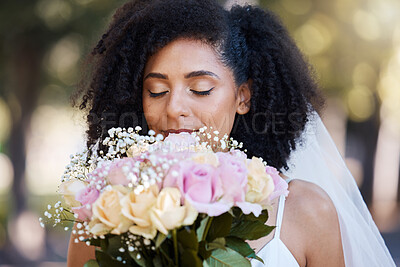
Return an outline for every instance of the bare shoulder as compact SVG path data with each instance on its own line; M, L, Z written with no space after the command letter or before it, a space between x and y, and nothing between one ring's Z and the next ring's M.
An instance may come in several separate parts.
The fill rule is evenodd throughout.
M320 222L323 217L327 216L331 217L332 216L337 217L335 206L326 192L316 184L301 180L293 180L289 185L289 195L287 199L287 209L293 209L297 211L297 215L301 217L301 219L307 220L308 223L313 223Z
M287 226L297 233L297 241L302 241L303 247L299 250L305 257L305 261L307 266L344 266L340 229L339 222L335 206L326 192L318 186L312 183L300 180L293 180L289 185L289 195L286 201L285 215L287 220ZM336 265L332 265L332 261Z

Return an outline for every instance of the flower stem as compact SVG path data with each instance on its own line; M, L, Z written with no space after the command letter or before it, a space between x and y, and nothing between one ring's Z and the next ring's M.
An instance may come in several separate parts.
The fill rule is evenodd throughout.
M204 241L206 239L207 235L212 223L213 217L209 217L203 233L202 238L201 240Z
M174 257L175 265L178 266L179 266L178 255L178 248L177 233L176 229L173 229L172 233L174 249Z

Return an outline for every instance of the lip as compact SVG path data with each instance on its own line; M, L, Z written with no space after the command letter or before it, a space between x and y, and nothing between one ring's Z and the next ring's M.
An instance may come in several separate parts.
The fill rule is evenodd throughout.
M196 131L197 130L189 129L169 129L161 132L165 134L165 136L167 136L172 133L173 134L178 134L184 132L191 133Z

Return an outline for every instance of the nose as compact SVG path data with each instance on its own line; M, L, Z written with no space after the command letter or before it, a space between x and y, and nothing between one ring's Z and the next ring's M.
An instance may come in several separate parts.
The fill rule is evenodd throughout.
M171 90L168 101L166 110L167 116L170 119L177 120L177 121L190 115L190 107L188 106L188 102L185 98L185 93L180 90Z

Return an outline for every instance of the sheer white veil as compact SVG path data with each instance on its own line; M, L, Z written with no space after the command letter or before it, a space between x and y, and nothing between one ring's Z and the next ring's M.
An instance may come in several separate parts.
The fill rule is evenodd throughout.
M290 169L284 174L291 178L299 179L311 182L316 184L326 191L335 205L339 219L346 267L383 267L396 266L373 220L361 195L353 177L346 166L332 139L326 129L318 114L314 113L311 117L303 134L302 142L295 151L292 152L288 165Z

